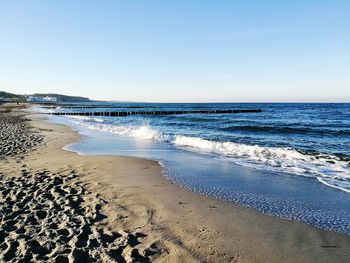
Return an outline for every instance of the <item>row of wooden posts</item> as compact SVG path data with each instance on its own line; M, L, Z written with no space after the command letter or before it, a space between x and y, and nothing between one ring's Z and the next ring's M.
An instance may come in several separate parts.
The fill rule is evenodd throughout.
M65 104L59 105L55 104L57 105L51 105L41 106L41 108L50 109L64 108L73 109L87 109L104 108L143 108L151 108L151 106L125 106L107 105L75 105Z
M234 109L230 110L200 110L166 111L124 111L118 112L114 111L110 112L58 112L48 113L46 114L57 115L63 115L84 116L104 116L117 117L121 116L140 115L167 115L190 114L223 114L246 113L256 113L261 112L261 109Z

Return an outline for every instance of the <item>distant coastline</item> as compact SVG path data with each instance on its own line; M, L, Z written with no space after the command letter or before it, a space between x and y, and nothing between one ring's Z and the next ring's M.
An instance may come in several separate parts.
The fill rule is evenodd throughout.
M52 93L38 93L22 95L18 94L15 94L3 91L0 91L0 102L26 102L43 103L47 102L52 103L52 102L57 103L78 102L76 103L87 102L92 102L89 98L81 96L74 96Z

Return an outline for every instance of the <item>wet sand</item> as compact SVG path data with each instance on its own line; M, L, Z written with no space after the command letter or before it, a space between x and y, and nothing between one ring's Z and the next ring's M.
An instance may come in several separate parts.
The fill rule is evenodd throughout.
M320 230L300 223L283 220L263 215L239 206L195 194L170 183L162 175L162 169L157 162L138 158L106 156L82 156L62 150L63 146L79 139L79 135L65 126L47 123L43 117L38 115L26 115L31 121L24 121L24 129L29 131L30 135L22 136L25 132L15 132L16 128L10 132L11 136L3 136L6 132L0 131L2 147L28 138L33 147L27 147L22 143L10 148L0 154L0 171L1 175L0 194L1 217L0 234L0 260L16 262L22 259L42 261L77 262L81 261L116 262L257 262L347 262L350 257L350 238L336 233ZM1 115L1 131L7 124L8 113Z

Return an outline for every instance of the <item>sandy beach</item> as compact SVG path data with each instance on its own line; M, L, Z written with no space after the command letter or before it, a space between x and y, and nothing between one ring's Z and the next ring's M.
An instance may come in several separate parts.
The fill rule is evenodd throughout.
M265 262L348 262L350 255L350 238L343 235L314 228L301 223L284 220L264 215L248 209L190 192L171 183L163 177L161 166L155 161L135 158L108 156L82 156L62 149L66 144L79 140L79 135L65 126L48 123L43 116L35 115L27 109L2 107L0 118L1 129L0 168L0 260L6 262L32 261L53 262Z

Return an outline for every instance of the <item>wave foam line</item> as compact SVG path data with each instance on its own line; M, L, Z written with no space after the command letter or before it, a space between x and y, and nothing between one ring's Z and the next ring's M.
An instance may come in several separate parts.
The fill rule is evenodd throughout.
M233 160L238 164L255 168L265 169L316 178L325 185L339 189L350 193L350 169L347 162L341 161L335 156L327 155L318 156L303 154L294 149L273 147L264 147L256 145L249 145L232 142L224 142L212 141L196 137L192 137L179 135L166 135L147 125L137 126L127 126L107 124L103 123L103 119L97 119L93 117L79 116L68 116L75 123L86 127L92 130L96 130L137 138L166 142L178 147L184 147L189 150L194 151L215 154L222 156L228 157Z

